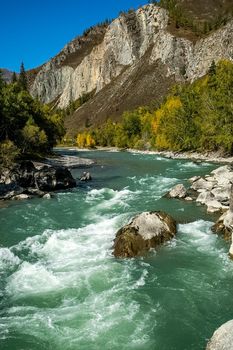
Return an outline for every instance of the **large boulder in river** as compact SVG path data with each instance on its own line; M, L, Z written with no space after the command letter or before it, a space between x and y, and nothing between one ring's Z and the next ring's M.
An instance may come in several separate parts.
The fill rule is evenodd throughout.
M207 346L206 350L232 350L233 348L233 320L231 320L222 325L222 326L215 331L212 337Z
M67 168L59 167L49 167L45 166L44 168L35 173L35 184L38 189L42 191L49 191L60 190L74 187L76 186L76 182Z
M143 255L147 250L148 252L151 248L155 248L165 242L171 240L175 236L176 232L176 223L174 219L169 215L163 212L143 212L132 219L127 225L123 227L117 232L113 247L114 249L113 253L115 257L128 258Z

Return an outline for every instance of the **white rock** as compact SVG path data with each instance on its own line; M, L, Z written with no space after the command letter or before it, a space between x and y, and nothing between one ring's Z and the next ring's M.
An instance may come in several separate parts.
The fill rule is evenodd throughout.
M172 198L179 198L181 199L186 197L187 193L187 191L183 184L179 184L177 185L171 189L171 190L168 194L169 197Z
M12 196L12 200L21 200L30 199L31 197L29 195L25 194L21 194L17 195L13 197Z
M191 182L191 183L195 182L201 178L200 176L195 176L191 178L190 177L189 182Z
M221 185L225 187L231 183L233 183L233 173L232 169L230 165L225 165L227 166L222 166L214 170L211 174L213 174L215 179L217 180L219 186L220 185Z
M194 182L193 183L191 187L193 189L197 191L197 190L201 190L201 191L205 190L209 190L209 191L213 189L214 187L214 183L204 180L206 179L201 178L200 179Z
M224 226L225 226L230 229L233 230L233 212L229 210L228 210L225 215L223 221Z
M214 199L214 196L210 193L212 192L206 191L205 190L199 194L196 200L198 202L202 204L207 204Z
M139 228L138 233L142 236L144 240L152 239L152 238L161 234L161 232L166 231L170 231L170 230L169 226L164 222L166 221L162 221L159 214L157 213L144 212L134 218L129 224L132 228L133 227Z
M217 212L223 209L227 210L228 208L228 207L223 205L219 202L216 200L211 200L206 203L207 207L207 211L208 213L212 213Z
M233 30L233 21L229 21L227 25L195 43L186 39L172 35L167 28L168 24L168 15L166 10L153 5L146 5L136 11L132 24L135 28L133 33L125 16L121 16L113 21L108 27L104 35L103 41L97 45L93 46L92 50L86 54L76 68L64 63L70 53L78 53L80 46L78 39L72 41L62 50L60 54L43 66L38 73L32 85L31 90L32 95L47 103L58 99L59 108L67 106L71 100L75 100L85 93L94 91L98 92L126 69L130 69L151 49L150 63L162 62L167 72L167 76L174 76L177 82L186 79L192 81L206 74L213 60L217 62L223 58L232 60L233 40L232 34ZM183 72L185 68L185 78Z
M44 194L42 198L45 199L51 199L52 197L50 193L46 193L45 196Z
M229 250L229 254L232 259L233 259L233 232L232 235L232 242Z
M225 202L229 201L230 197L231 189L231 185L229 184L225 187L218 187L211 190L211 193L216 200L220 202Z
M215 331L212 337L207 346L206 350L232 350L233 348L233 320L231 320L222 325L222 326Z
M218 183L214 176L205 176L205 180L211 182L215 183L216 185Z
M188 196L189 197L185 197L185 201L193 201L193 198L192 198Z

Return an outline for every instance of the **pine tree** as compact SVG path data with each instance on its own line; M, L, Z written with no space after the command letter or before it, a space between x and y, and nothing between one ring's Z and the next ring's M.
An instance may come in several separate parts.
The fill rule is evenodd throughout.
M17 81L17 76L15 72L13 72L11 80L12 83L16 83Z
M214 60L213 60L209 68L208 72L210 76L212 76L216 75L216 64Z
M20 68L20 72L18 81L20 86L23 89L21 90L26 90L26 91L28 90L28 86L26 73L25 71L24 64L22 61Z

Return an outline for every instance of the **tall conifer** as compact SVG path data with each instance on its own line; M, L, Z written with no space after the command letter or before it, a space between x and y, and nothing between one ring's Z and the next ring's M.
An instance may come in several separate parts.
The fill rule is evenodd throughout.
M24 64L22 61L20 68L20 72L18 81L20 86L23 90L28 90L28 86L26 73L25 71Z

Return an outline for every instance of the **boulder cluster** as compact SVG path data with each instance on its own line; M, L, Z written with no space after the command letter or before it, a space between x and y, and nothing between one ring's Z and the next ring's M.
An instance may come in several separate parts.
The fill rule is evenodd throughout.
M227 166L222 166L211 172L210 175L206 175L205 177L196 177L189 179L192 184L190 188L197 192L197 196L196 201L207 206L207 211L210 213L219 212L223 212L229 209L231 192L231 188L233 183L233 168L229 165L225 165Z
M231 242L229 254L233 259L233 187L233 169L231 165L225 165L214 170L208 175L204 177L196 176L188 180L191 182L191 186L188 190L181 184L177 185L169 191L171 192L165 195L169 198L173 198L189 200L196 200L196 202L207 206L207 213L218 213L222 214L218 220L212 228L213 232L223 235L226 240Z
M190 179L191 186L188 190L181 184L177 185L168 193L165 195L169 198L185 199L189 198L207 206L207 212L212 213L218 212L222 214L215 224L212 228L213 231L223 236L225 240L230 241L231 247L230 245L229 255L233 260L233 169L231 165L227 165L225 166L221 166L204 177L196 176ZM206 350L233 350L233 320L226 323L217 329L208 343Z
M76 182L67 168L63 167L56 167L48 165L42 164L44 165L35 166L33 162L29 161L23 161L12 168L4 171L0 176L0 200L18 199L27 199L36 196L47 198L51 198L49 192L71 188L76 186Z
M205 177L195 176L189 179L191 185L189 189L186 189L183 184L179 184L172 188L169 193L166 194L166 197L171 198L183 199L188 200L196 200L196 202L207 206L207 212L212 213L223 212L229 209L231 192L231 188L233 183L233 168L229 165L225 165L227 166L222 166L211 172L210 175L206 175Z

